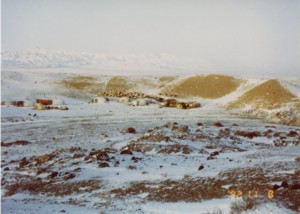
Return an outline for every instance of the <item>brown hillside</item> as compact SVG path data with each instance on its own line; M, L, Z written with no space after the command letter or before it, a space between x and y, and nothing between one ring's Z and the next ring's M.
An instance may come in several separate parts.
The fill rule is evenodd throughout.
M114 76L116 77L111 77L107 83L106 86L106 90L113 90L126 91L132 89L133 85L129 83L128 82L125 78L118 76Z
M173 76L161 76L159 79L159 87L161 88L165 86L167 84L175 80L177 77Z
M63 80L57 83L60 85L65 89L68 91L73 91L84 93L88 93L97 94L98 91L103 90L104 84L102 81L97 78L89 76L78 76L74 77L71 77Z
M197 76L188 78L177 84L170 87L161 93L167 93L176 94L180 97L193 97L214 98L218 98L228 94L234 91L239 86L240 82L236 79L230 76L218 75L210 75L206 76Z
M66 86L67 87L75 89L84 89L90 86L96 82L96 78L88 76L77 76L75 77L69 78L62 81Z
M277 80L269 80L247 92L237 100L229 104L229 107L238 108L244 107L245 105L250 104L256 107L267 109L273 109L282 107L285 103L296 102L300 100L294 95L290 92L284 88L282 86Z

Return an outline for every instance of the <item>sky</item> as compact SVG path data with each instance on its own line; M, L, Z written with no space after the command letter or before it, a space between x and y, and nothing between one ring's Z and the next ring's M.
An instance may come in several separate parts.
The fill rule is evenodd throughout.
M58 50L117 55L128 55L167 54L181 58L199 59L211 66L206 69L220 73L231 71L250 73L263 73L276 74L291 73L300 75L300 0L120 0L1 0L1 46L3 52L32 49L37 47Z

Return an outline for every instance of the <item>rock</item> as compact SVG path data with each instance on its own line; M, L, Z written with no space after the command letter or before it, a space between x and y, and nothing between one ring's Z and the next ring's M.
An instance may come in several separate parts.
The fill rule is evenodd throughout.
M235 136L239 136L246 137L252 139L255 137L258 137L263 135L259 132L255 131L252 132L242 131L239 130L235 132Z
M76 172L80 172L81 170L80 166L79 168L77 168L71 171Z
M126 132L131 134L135 134L136 132L136 130L134 128L130 127L126 129L128 130Z
M106 162L100 162L98 166L101 168L111 167L110 166L107 162Z
M183 126L176 126L172 127L172 131L174 132L181 133L187 133L189 131L189 127L185 125L181 125Z
M125 149L121 151L120 154L132 155L133 154L131 150L127 149Z
M199 171L205 168L204 167L203 165L202 165L201 166L200 165L198 169Z
M57 177L59 173L55 171L53 172L49 175L48 174L47 178L53 178Z
M133 157L130 159L136 163L141 160L143 159L141 158Z
M6 167L2 170L5 171L9 171L10 170L9 167Z
M135 166L131 166L131 165L126 168L129 170L136 170L138 168Z
M213 124L214 126L219 127L223 127L223 124L219 122L217 122Z
M120 165L120 161L118 160L117 160L114 165L116 167Z
M276 184L275 184L272 189L275 190L279 189L281 186L280 186Z
M289 137L295 137L299 134L295 131L291 131L286 135Z
M64 175L64 180L68 180L72 179L76 177L76 175L72 173L66 173L65 177Z
M26 158L25 156L23 159L22 158L19 164L19 167L22 168L30 163Z
M283 181L281 185L281 187L286 188L288 188L289 185L288 184L286 181Z
M219 155L219 152L217 151L213 152L209 155L211 156L215 156Z
M96 159L100 161L109 161L110 159L108 155L104 150L103 152L101 152L96 155Z
M207 159L207 160L211 160L216 159L215 157L211 156L210 155Z
M58 154L57 152L53 152L50 154L48 154L40 156L36 158L35 157L36 165L40 165L45 163L53 159Z
M197 126L203 126L203 125L200 121L199 123L198 121Z
M74 154L73 157L73 159L77 159L83 157L85 155L81 154Z
M91 158L92 160L93 158L93 156L89 155L85 157L84 160L84 161L89 162Z
M176 122L167 122L164 126L167 128L173 128L173 127L178 125L178 123Z

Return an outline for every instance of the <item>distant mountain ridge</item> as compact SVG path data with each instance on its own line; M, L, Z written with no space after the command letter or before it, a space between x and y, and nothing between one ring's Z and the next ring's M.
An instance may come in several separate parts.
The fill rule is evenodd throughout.
M97 54L93 54L81 52L73 52L61 51L37 48L30 50L22 51L2 52L2 66L5 68L95 68L104 69L127 70L150 70L159 71L170 70L174 71L178 70L183 71L195 71L206 70L210 68L209 63L202 59L175 56L167 54L158 54L136 55L117 55Z

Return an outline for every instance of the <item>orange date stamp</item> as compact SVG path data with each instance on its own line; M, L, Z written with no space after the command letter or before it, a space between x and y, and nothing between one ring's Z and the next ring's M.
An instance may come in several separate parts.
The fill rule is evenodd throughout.
M264 192L260 192L255 190L254 191L250 190L245 191L239 190L228 190L228 194L229 194L235 198L248 197L249 199L252 198L256 198L260 196L265 196L269 199L271 199L275 197L275 191L270 189Z

